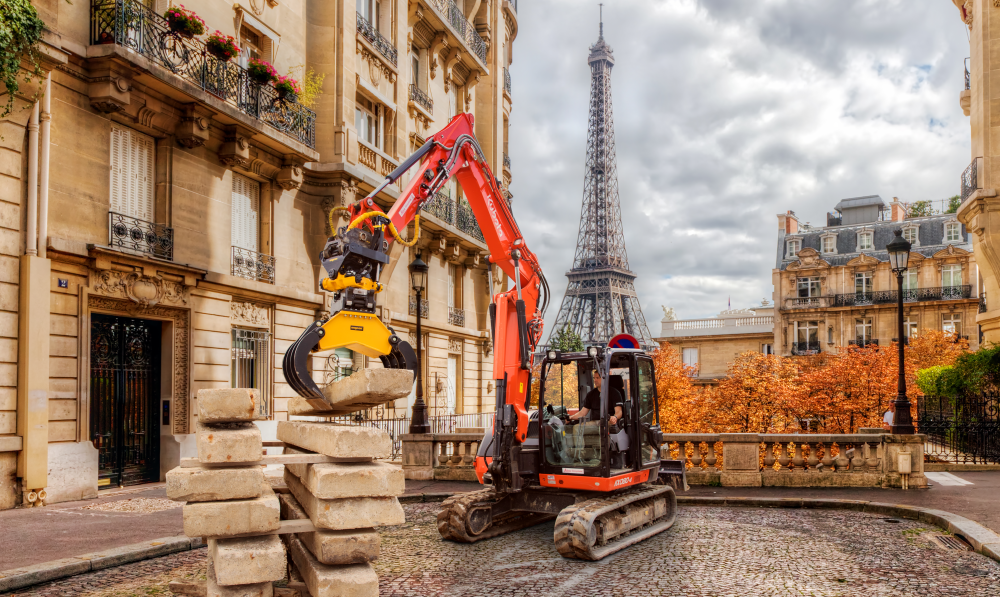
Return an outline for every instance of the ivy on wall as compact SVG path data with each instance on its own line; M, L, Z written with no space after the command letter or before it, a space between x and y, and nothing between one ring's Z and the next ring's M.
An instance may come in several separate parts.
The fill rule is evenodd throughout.
M37 53L37 44L40 39L45 24L38 16L36 10L29 0L0 0L0 81L6 88L7 95L6 102L0 110L0 118L7 116L12 110L16 93L18 92L22 57L26 57L33 66L33 70L24 76L24 83L30 82L31 76L41 74Z

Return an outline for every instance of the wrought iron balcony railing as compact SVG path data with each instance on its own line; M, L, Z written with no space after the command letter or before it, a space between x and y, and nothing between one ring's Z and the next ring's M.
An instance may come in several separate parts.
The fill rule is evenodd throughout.
M978 189L978 158L975 158L969 165L962 174L961 179L961 199L963 203L973 192Z
M232 246L232 275L247 279L273 284L275 283L275 257L239 247Z
M448 323L456 326L463 327L465 326L465 310L453 307L448 307Z
M971 297L971 286L967 285L955 286L935 287L903 290L903 302L910 302L966 299ZM835 295L833 307L845 306L862 306L882 304L895 304L898 300L898 291L874 291L872 292L860 292Z
M504 67L503 71L504 81L504 90L508 95L512 95L511 88L511 77L508 69Z
M965 89L970 91L971 87L970 60L970 59L968 56L965 60L964 78L965 84Z
M437 192L435 196L423 205L422 210L427 212L448 223L454 225L455 221L455 203L448 196L441 192Z
M805 355L818 354L820 351L820 341L809 341L805 342L792 342L792 353L796 355Z
M409 87L409 99L429 111L429 112L433 112L433 101L429 94L415 85L411 84Z
M428 299L422 298L420 302L420 318L429 318L429 304ZM410 316L416 316L417 310L416 297L412 295L409 298L408 312Z
M880 342L876 339L866 338L862 336L858 336L856 339L848 341L848 345L855 346L863 348L870 346L878 346Z
M385 58L391 62L393 66L397 66L398 52L390 40L385 37L367 20L360 15L357 15L357 31L377 49Z
M237 64L219 60L209 54L204 43L196 39L187 39L170 31L167 20L137 0L94 0L91 6L91 44L116 44L134 51L246 114L299 141L311 148L315 147L315 112L291 100L280 98L277 91L270 85L259 85L250 79L246 70Z
M472 237L481 242L485 241L483 234L471 208L465 201L459 201L456 206L456 224L457 228Z
M116 249L135 254L144 255L166 260L173 260L173 229L167 226L153 223L115 212L109 212L109 246Z
M506 152L503 155L503 167L509 171L511 170L511 161L509 156Z
M486 44L479 35L472 23L467 20L461 8L452 0L428 0L429 4L437 10L459 35L473 53L485 64L487 52Z
M985 296L985 292L980 298L978 309L978 313L983 313L987 311L986 294Z
M433 198L423 205L422 210L431 214L483 243L484 237L470 206L464 200L457 202L439 191Z

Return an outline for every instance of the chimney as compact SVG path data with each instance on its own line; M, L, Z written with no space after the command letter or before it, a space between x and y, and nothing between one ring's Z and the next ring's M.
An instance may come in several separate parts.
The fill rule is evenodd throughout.
M891 208L891 220L895 222L901 222L905 220L906 214L906 210L905 205L898 200L898 197L894 197L890 204Z
M799 223L794 211L789 210L784 214L778 214L778 220L779 224L778 229L786 234L794 234L798 232L798 227Z

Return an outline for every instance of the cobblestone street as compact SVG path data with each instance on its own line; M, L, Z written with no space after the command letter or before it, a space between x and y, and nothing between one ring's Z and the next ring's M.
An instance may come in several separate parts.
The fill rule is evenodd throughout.
M683 507L675 526L668 532L600 562L588 563L561 559L552 545L552 522L522 532L471 545L441 542L436 529L437 503L406 504L407 524L382 531L382 556L375 565L381 580L380 596L446 596L479 597L565 595L712 597L807 596L880 597L927 595L995 596L1000 594L1000 564L973 552L948 551L936 546L930 537L940 532L911 521L838 510ZM44 597L70 595L102 597L165 595L169 580L205 578L205 550L200 549L55 582L14 594Z

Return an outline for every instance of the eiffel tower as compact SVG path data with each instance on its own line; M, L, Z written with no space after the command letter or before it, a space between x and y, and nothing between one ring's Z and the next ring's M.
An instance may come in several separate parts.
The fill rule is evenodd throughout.
M591 85L585 181L579 231L573 266L567 274L569 283L549 340L567 326L580 336L585 345L605 345L615 334L628 333L635 337L646 350L655 347L643 315L634 286L635 275L629 268L620 213L610 75L614 62L612 49L603 38L603 19L601 19L599 40L590 48Z

